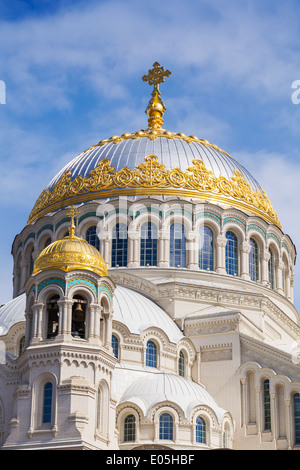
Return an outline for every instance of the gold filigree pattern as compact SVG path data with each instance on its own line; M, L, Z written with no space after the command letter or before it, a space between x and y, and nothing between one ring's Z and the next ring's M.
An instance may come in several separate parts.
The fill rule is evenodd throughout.
M51 190L44 190L38 199L29 217L28 223L30 223L46 212L50 212L59 203L66 205L66 200L70 198L92 194L93 196L104 197L107 190L118 190L124 188L130 189L135 188L150 192L152 188L159 189L160 194L164 194L164 189L170 188L175 189L181 188L192 192L193 197L204 197L209 200L210 196L221 196L226 199L227 204L234 205L234 200L244 203L246 210L251 211L251 207L258 210L253 212L280 227L278 217L270 201L264 192L254 191L250 184L246 182L242 174L234 169L234 176L229 180L222 176L216 177L212 171L208 170L200 159L194 159L193 164L184 171L178 168L167 170L163 164L158 162L158 157L154 155L145 156L145 161L131 171L127 166L117 172L108 159L104 158L86 177L78 176L72 181L70 170L66 171Z

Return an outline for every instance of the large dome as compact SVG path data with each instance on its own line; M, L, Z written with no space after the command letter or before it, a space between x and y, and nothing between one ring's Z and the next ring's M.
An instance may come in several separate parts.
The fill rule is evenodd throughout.
M51 181L39 197L29 217L28 223L33 222L41 216L71 204L121 195L169 195L198 198L236 207L259 216L276 225L280 226L276 213L262 188L256 180L240 163L225 152L204 140L198 139L194 136L185 136L181 133L176 134L166 131L148 131L131 134L127 133L104 140L80 154L64 167Z
M126 132L120 136L116 135L104 140L81 153L62 169L51 181L40 195L28 219L29 224L42 216L71 204L118 196L136 196L165 195L200 199L238 208L252 214L257 215L274 224L280 226L277 215L265 193L259 184L243 166L228 154L204 139L199 139L195 136L172 132L162 128L165 109L157 84L164 82L164 77L170 75L170 71L164 72L158 68L159 64L155 63L154 68L143 80L154 86L151 99L146 110L149 117L147 130L141 130L134 133Z

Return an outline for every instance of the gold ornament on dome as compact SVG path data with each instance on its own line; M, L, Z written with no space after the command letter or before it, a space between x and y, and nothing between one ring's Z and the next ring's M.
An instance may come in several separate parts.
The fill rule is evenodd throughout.
M194 159L191 166L184 172L179 168L167 170L163 164L158 161L158 157L154 155L147 155L144 162L131 171L127 166L117 172L110 164L110 160L106 158L100 161L97 167L90 171L86 178L80 175L72 180L70 169L65 172L51 190L44 190L38 199L29 217L28 223L32 222L45 213L55 210L66 205L68 199L77 202L85 201L91 199L123 195L143 194L148 195L170 195L194 197L229 204L255 214L280 227L278 217L270 201L264 191L253 190L251 186L238 170L234 170L234 176L229 180L223 176L215 176L212 171L208 170L200 159Z

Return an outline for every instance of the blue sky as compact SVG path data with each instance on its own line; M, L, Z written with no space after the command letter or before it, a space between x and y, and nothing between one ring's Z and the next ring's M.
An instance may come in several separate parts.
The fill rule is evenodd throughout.
M38 195L56 173L72 158L101 139L147 127L147 118L144 112L150 97L151 88L140 79L156 60L173 72L160 88L167 109L163 126L172 131L193 134L211 141L242 162L256 178L267 193L277 212L285 233L289 234L296 245L300 246L299 193L300 169L300 104L292 103L292 83L300 78L300 27L299 2L295 0L226 0L171 0L144 2L139 1L55 0L1 0L0 5L0 79L6 84L6 104L0 104L0 152L1 174L0 196L1 216L0 246L1 254L0 277L0 305L12 297L12 267L11 246L15 235L21 231ZM295 305L300 308L300 273L296 265Z

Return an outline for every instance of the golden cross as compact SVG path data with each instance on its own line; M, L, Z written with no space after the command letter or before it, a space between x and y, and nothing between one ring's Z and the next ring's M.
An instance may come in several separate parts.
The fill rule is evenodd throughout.
M67 216L71 217L71 224L69 228L69 234L70 238L74 238L73 237L75 233L75 230L74 217L80 213L80 211L73 206L75 205L72 205L71 210L70 208L66 214Z
M159 84L164 82L165 81L165 77L169 77L172 73L168 70L165 70L163 66L162 66L157 62L156 61L153 65L153 69L148 70L148 75L144 75L142 78L143 81L149 83L149 85L153 85L154 87L153 91L158 91L158 86Z

